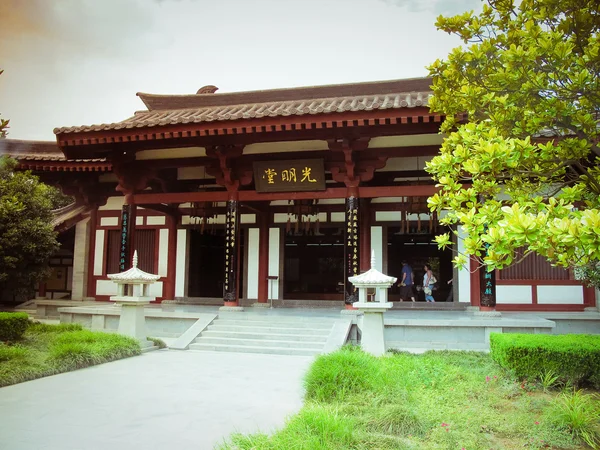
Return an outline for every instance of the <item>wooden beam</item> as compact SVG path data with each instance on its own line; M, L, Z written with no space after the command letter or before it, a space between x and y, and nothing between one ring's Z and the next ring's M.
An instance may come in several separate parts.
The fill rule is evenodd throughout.
M204 201L219 202L227 202L229 193L222 191L218 192L196 192L176 193L134 194L135 203L141 206L163 203L168 204ZM239 191L239 200L244 202L253 201L296 200L314 199L346 198L347 188L329 188L324 191L304 192L260 193L253 191ZM394 197L401 197L430 196L439 191L434 185L418 185L414 186L358 187L359 198Z
M165 204L159 203L154 204L145 204L142 206L146 209L149 209L166 214L167 215L175 218L179 218L181 214L177 206L170 206Z

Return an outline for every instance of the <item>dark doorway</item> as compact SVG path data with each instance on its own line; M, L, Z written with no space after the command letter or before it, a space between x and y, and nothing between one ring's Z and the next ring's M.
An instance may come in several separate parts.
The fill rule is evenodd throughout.
M344 258L344 249L343 228L322 228L319 234L306 234L302 235L288 234L285 238L284 263L284 299L343 300Z
M214 230L209 233L202 233L198 230L192 229L190 233L188 290L188 297L223 298L223 292L225 264L225 234L224 230ZM239 278L238 292L243 293L243 275L244 233L239 232L240 239Z
M409 234L401 233L400 227L389 227L387 239L388 275L401 278L402 262L404 259L413 268L415 285L422 286L424 273L423 264L429 264L438 282L437 289L432 292L436 302L445 302L452 288L452 284L447 284L448 280L453 279L452 254L450 250L439 250L437 244L433 241L435 234ZM399 286L394 286L390 293L390 300L399 301ZM424 301L424 294L420 290L416 296L417 300Z

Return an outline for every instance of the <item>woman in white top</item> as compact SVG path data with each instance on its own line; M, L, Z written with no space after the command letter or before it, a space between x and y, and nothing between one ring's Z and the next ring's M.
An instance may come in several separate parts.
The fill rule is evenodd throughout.
M425 263L424 268L425 273L423 280L423 290L425 297L426 302L435 302L434 298L432 295L432 291L431 287L436 281L434 277L430 267Z

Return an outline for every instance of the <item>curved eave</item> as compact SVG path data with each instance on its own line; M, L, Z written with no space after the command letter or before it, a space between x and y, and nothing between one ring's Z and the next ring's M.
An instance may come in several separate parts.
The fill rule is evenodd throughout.
M19 169L27 170L49 172L108 172L112 171L112 164L107 162L101 162L95 163L71 161L55 161L33 160L19 160L18 165Z
M272 117L231 121L208 122L124 128L117 130L93 131L57 134L58 145L65 153L68 158L85 157L86 152L81 147L95 146L99 150L103 147L115 144L140 143L159 140L162 146L167 147L172 142L183 139L210 138L229 136L246 136L253 135L252 139L257 142L261 142L261 136L270 133L301 132L305 133L314 130L339 129L356 129L362 127L397 126L421 124L440 124L444 117L439 114L431 114L428 107L419 107L394 109L300 116ZM71 148L79 148L72 152Z

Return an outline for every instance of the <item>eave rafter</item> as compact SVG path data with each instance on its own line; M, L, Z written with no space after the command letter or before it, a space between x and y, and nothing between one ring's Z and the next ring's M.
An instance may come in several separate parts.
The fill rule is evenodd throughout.
M378 126L441 123L443 119L442 115L431 114L427 107L371 111L367 114L359 112L355 112L301 116L294 116L230 121L197 123L133 128L127 128L116 130L64 133L56 135L60 148L79 146L111 144L160 140L166 142L177 139L243 135L252 134L265 134L273 132L286 132L343 128L342 129Z

